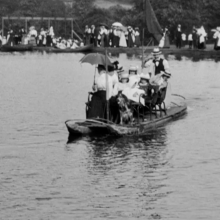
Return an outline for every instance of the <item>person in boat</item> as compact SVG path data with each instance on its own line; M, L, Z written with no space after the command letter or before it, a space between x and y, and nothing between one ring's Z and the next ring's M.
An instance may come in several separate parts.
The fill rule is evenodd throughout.
M145 61L145 67L149 68L149 73L151 77L155 75L160 74L161 71L169 71L169 65L168 61L164 58L162 58L162 53L160 49L158 48L154 48L152 53L151 53L153 57Z
M79 45L78 47L79 41L77 40L73 40L73 42L71 46L71 49L75 49L79 47Z
M144 90L145 94L149 93L148 92L150 77L151 76L147 73L148 74L141 73L140 76L140 80L137 87L138 88L142 90Z
M164 100L165 98L166 93L166 89L168 86L168 81L171 76L171 75L170 71L161 71L161 73L150 78L149 84L148 93L147 99L149 100L150 98L151 102L151 103L155 104L159 101L157 100Z
M176 42L176 46L177 48L181 48L182 44L181 45L182 39L181 37L182 33L181 26L182 25L178 24L177 29L175 35Z
M213 37L215 40L214 49L216 50L220 50L220 27L217 27L213 36Z
M130 88L134 88L138 83L140 80L140 78L138 74L138 67L134 66L131 66L129 69L129 82Z
M93 91L94 91L91 101L90 106L88 113L88 118L106 118L106 99L110 99L113 93L113 82L112 78L109 74L107 75L108 79L108 84L106 88L106 71L105 66L101 65L98 65L97 70L98 68L98 72L96 75L93 87ZM108 88L108 98L106 92Z
M123 91L124 89L129 88L130 88L129 79L129 74L125 72L124 72L122 73L121 74L120 81L118 81L118 82L115 86L113 92L114 96L118 95L118 93Z

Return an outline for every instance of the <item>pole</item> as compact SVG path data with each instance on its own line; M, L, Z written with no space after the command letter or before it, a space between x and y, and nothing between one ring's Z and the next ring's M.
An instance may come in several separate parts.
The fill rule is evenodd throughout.
M27 19L25 19L25 29L26 33L28 33L27 26Z
M142 71L143 73L144 63L144 34L145 30L143 27L143 31L142 42Z
M2 18L2 37L4 37L4 18Z
M109 103L108 98L109 96L108 85L109 87L108 82L108 75L107 60L107 49L105 49L105 61L106 75L106 102L107 116L107 124L109 120Z
M73 39L73 20L71 20L71 39Z

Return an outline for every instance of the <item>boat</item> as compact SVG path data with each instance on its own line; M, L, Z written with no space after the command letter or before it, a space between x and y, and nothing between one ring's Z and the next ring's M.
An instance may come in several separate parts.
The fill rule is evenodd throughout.
M75 49L63 49L51 47L34 47L33 49L36 51L45 51L49 53L72 53L85 52L89 52L93 50L93 44L89 44L91 45L87 45L79 47Z
M19 52L32 51L33 49L33 47L29 45L16 45L12 46L8 45L4 45L1 47L1 51L4 52Z
M75 120L67 120L65 123L67 128L69 132L69 136L71 137L88 136L92 135L93 136L107 135L118 136L124 136L137 135L146 134L149 130L153 130L158 128L158 127L162 126L171 121L179 118L187 113L187 107L186 103L182 97L178 95L174 95L175 97L175 101L172 101L168 109L160 115L158 117L158 113L152 114L153 115L148 114L141 118L141 117L135 120L137 121L129 125L124 125L116 124L110 121L103 119L95 118L97 119Z

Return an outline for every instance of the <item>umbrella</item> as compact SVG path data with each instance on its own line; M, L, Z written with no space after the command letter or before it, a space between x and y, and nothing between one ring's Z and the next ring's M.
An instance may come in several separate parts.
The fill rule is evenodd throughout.
M92 65L98 65L98 64L102 65L113 66L109 58L106 56L102 54L96 53L91 53L86 55L79 61L82 63L90 63Z
M116 22L112 24L112 26L119 27L123 26L120 22Z
M127 27L121 26L119 27L118 28L118 29L123 31L126 32L127 31Z

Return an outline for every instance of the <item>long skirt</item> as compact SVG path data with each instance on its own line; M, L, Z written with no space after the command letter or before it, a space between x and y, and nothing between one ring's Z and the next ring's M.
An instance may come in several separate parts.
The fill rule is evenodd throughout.
M93 94L92 99L90 105L90 107L88 111L88 118L105 118L106 114L106 91L105 91L101 90L103 91L98 91Z
M140 36L135 36L135 43L136 47L140 47L141 45Z

